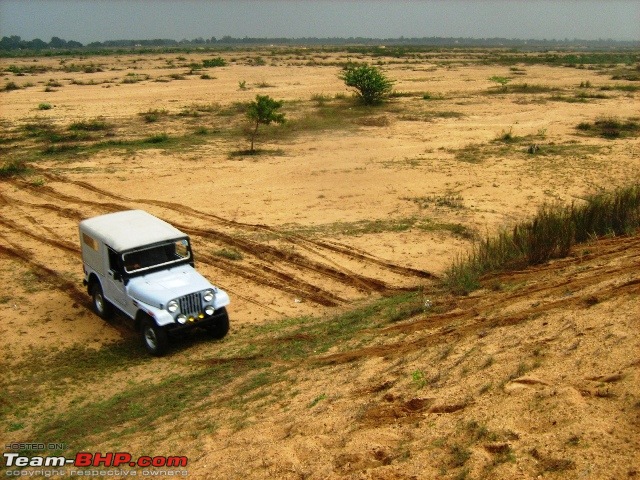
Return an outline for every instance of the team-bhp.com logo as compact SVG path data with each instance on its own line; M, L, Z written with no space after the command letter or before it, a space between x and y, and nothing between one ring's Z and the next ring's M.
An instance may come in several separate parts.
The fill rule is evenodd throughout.
M135 457L127 452L117 452L99 453L79 452L72 458L61 456L46 455L26 456L20 453L8 452L3 454L6 471L6 476L21 477L29 476L44 477L65 477L88 476L97 477L114 476L118 477L135 476L188 476L188 471L183 468L187 466L188 460L187 456L143 456Z
M125 452L119 452L102 454L96 453L81 452L76 454L74 458L68 458L61 456L36 456L30 457L24 456L18 453L4 453L6 467L60 467L64 466L85 467L119 467L123 466L136 467L186 467L189 459L185 456L141 456L136 459L129 453Z

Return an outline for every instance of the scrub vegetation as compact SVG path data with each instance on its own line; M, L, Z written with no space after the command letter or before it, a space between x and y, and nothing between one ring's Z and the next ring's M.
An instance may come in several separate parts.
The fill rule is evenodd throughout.
M543 205L532 220L519 223L510 231L504 231L495 236L488 237L476 244L471 252L455 261L445 274L444 284L457 293L467 294L481 286L481 277L503 271L516 270L539 264L555 258L562 258L567 256L575 244L582 243L598 237L635 234L640 226L640 183L612 191L589 196L582 202L568 206L553 204Z

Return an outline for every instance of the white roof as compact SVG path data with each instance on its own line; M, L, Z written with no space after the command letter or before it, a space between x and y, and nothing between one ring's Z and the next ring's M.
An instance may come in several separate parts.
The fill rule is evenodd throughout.
M102 215L81 221L79 227L81 232L85 233L103 242L117 251L123 251L143 246L184 237L187 235L166 222L142 210L129 210Z

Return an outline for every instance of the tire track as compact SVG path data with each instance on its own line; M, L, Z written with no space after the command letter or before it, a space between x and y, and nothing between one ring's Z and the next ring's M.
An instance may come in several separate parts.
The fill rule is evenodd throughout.
M371 256L362 252L358 252L351 247L340 246L335 244L306 238L298 235L284 234L273 228L266 225L251 224L230 220L180 204L159 200L121 197L93 185L87 182L74 180L65 177L41 170L43 176L53 181L69 183L110 198L157 206L206 220L213 220L224 225L244 230L265 232L298 244L310 244L318 248L338 253L354 259L360 260L380 266L396 273L423 278L438 279L436 275L426 271L400 266Z
M521 280L531 279L535 284L518 292L488 292L480 296L463 298L449 305L447 313L427 314L407 323L392 325L380 330L379 333L408 334L418 332L425 332L410 342L403 340L383 345L370 346L325 356L316 360L321 364L341 364L373 357L398 357L429 346L450 342L454 339L478 334L485 329L513 326L537 319L544 314L560 310L581 311L601 302L640 295L640 236L605 241L606 252L592 257L589 263L584 265L587 269L579 272L565 271L567 265L582 268L572 259L565 264L561 261L523 271L516 272L515 276ZM517 298L525 298L530 301L527 306L516 312L508 312ZM602 261L616 262L618 258L623 259L623 265L610 265L603 269ZM508 273L495 278L507 279L511 277ZM594 289L598 289L595 295L588 293ZM570 297L565 294L567 289L571 292ZM443 297L438 303L447 303ZM498 312L485 315L480 312ZM558 274L560 278L550 279Z
M214 258L205 254L198 254L199 260L206 264L237 275L243 278L251 280L259 284L265 285L295 296L300 296L315 303L325 306L337 306L345 300L299 279L265 266L250 268L236 264L223 258ZM58 240L37 234L19 225L15 222L11 222L0 216L0 225L12 231L28 237L36 241L71 253L78 257L81 256L79 247L74 243ZM67 209L68 213L73 212L72 217L84 217L78 212ZM51 204L47 204L41 207L50 210L56 209ZM260 272L260 270L270 273L276 280ZM42 206L32 204L31 206L37 208ZM3 195L3 200L8 200ZM27 206L26 202L20 203ZM216 232L210 232L213 236ZM123 209L118 206L117 210Z
M325 306L337 306L347 301L342 298L296 277L279 271L266 265L259 265L253 268L236 264L223 258L215 258L202 254L198 254L200 261L228 273L233 273L241 277L297 297L302 297L309 301ZM218 231L205 229L199 229L179 224L174 225L190 235L195 235L222 242L240 249L263 260L271 261L278 260L291 260L284 257L285 253L277 249L252 242L240 240ZM44 236L38 235L7 220L0 218L0 224L10 230L27 236L39 242L56 247L80 256L79 246L68 242L55 240ZM88 204L114 212L129 208L121 204L84 201L71 195L61 194L50 187L29 187L29 190L71 203L82 204ZM323 265L305 264L306 259L300 257L300 261L296 265L304 267L309 270L322 273L326 276L338 277L332 270L323 270ZM51 210L56 210L55 205L49 204L40 205L19 201L20 205ZM64 209L66 216L76 219L85 217L78 210ZM15 201L2 195L2 201L10 205ZM374 285L380 290L385 285ZM369 285L374 283L369 281Z
M420 278L428 278L436 281L439 277L436 275L427 271L396 265L374 257L368 254L358 252L357 250L351 247L348 248L337 244L316 240L311 241L316 245L322 248L349 256L364 261L374 263L397 273L413 276Z
M214 257L201 253L197 256L203 263L220 268L223 272L231 273L254 282L261 285L273 288L296 297L302 297L308 300L323 306L335 307L347 301L343 299L309 283L301 281L290 275L278 272L263 265L255 268L239 264L235 262L222 258ZM263 274L261 270L269 272L276 277L276 280L268 276Z
M255 268L246 267L227 260L223 258L216 258L203 254L198 254L199 260L208 265L216 267L226 272L231 272L241 277L255 281L259 279L258 283L280 290L295 296L301 296L312 302L325 306L337 306L346 300L311 284L284 273L278 271L265 265L255 266ZM8 229L29 237L39 242L62 249L80 257L80 248L74 243L58 240L36 234L25 228L19 226L14 222L9 222L0 216L0 224ZM194 234L217 239L218 232L213 231L201 230L175 225L190 235ZM79 212L66 209L72 212L72 217L83 217ZM48 204L44 208L50 210L56 207ZM19 202L24 206L28 202ZM40 207L32 204L31 207ZM260 270L267 273L265 276ZM5 196L2 200L7 201Z
M61 240L57 240L36 234L24 228L17 226L14 222L10 222L1 217L0 218L0 224L10 231L14 231L40 242L66 251L74 254L75 256L80 257L80 250L78 246L69 242Z
M203 237L217 240L222 239L224 243L268 262L280 261L286 263L290 263L300 268L329 277L345 285L358 287L367 292L381 292L395 290L384 282L354 273L349 274L335 268L316 262L296 253L286 252L271 246L244 239L233 237L218 231L186 226L179 223L174 223L175 226L189 234L196 234Z
M404 290L390 285L383 281L335 267L310 259L298 253L284 251L275 247L236 237L218 230L193 227L174 222L175 226L193 236L198 236L228 245L269 264L280 262L291 265L296 268L329 278L343 285L367 293L380 293ZM263 265L259 266L275 279L263 275L258 277L253 269L240 268L227 262L224 266L244 278L261 283L288 293L296 292L297 296L303 291L309 300L325 306L334 306L346 301L328 291L271 267ZM107 197L121 200L151 204L196 217L209 220L213 219L222 223L246 229L265 231L283 236L279 232L267 226L244 224L227 220L187 207L167 202L148 200L121 198L85 182L71 180L67 182ZM92 201L59 192L49 186L32 186L27 184L14 182L18 188L25 189L40 197L47 197L64 202L91 206L107 212L115 211L131 208L121 203ZM409 274L423 278L431 275L418 270L401 267L360 254L355 254L350 257L374 263L397 273ZM76 210L66 208L61 210L64 216L76 220L84 216ZM310 242L299 237L291 242L300 245L307 243L324 248L321 242ZM220 260L204 257L207 264L217 267L221 264ZM63 177L47 173L46 177L55 181L68 181ZM333 246L329 249L348 256L349 250ZM60 208L48 203L37 207L52 210ZM10 203L14 201L3 196L3 200Z
M9 246L0 244L0 255L10 259L19 259L35 270L37 274L43 278L47 278L47 283L51 285L57 290L68 296L77 303L81 305L86 305L88 301L88 297L85 290L79 288L77 284L67 279L57 271L35 260L30 252L25 249L16 247L15 245ZM2 236L9 245L10 243L6 237ZM53 282L49 281L53 278Z

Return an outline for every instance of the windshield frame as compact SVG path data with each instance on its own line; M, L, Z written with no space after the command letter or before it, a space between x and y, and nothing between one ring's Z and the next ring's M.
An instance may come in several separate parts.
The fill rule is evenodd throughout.
M160 242L125 251L120 254L122 261L122 268L124 275L130 277L145 274L154 271L163 270L184 264L193 264L193 256L190 241L188 237L182 237L174 239ZM143 266L137 262L132 265L141 265L136 268L131 268L127 266L128 262L131 265L136 259L126 257L137 254L139 255L150 250L159 249L172 246L174 247L173 254L176 258L161 262ZM184 248L184 256L177 252L177 244L181 244L180 248ZM142 256L137 260L143 260Z

